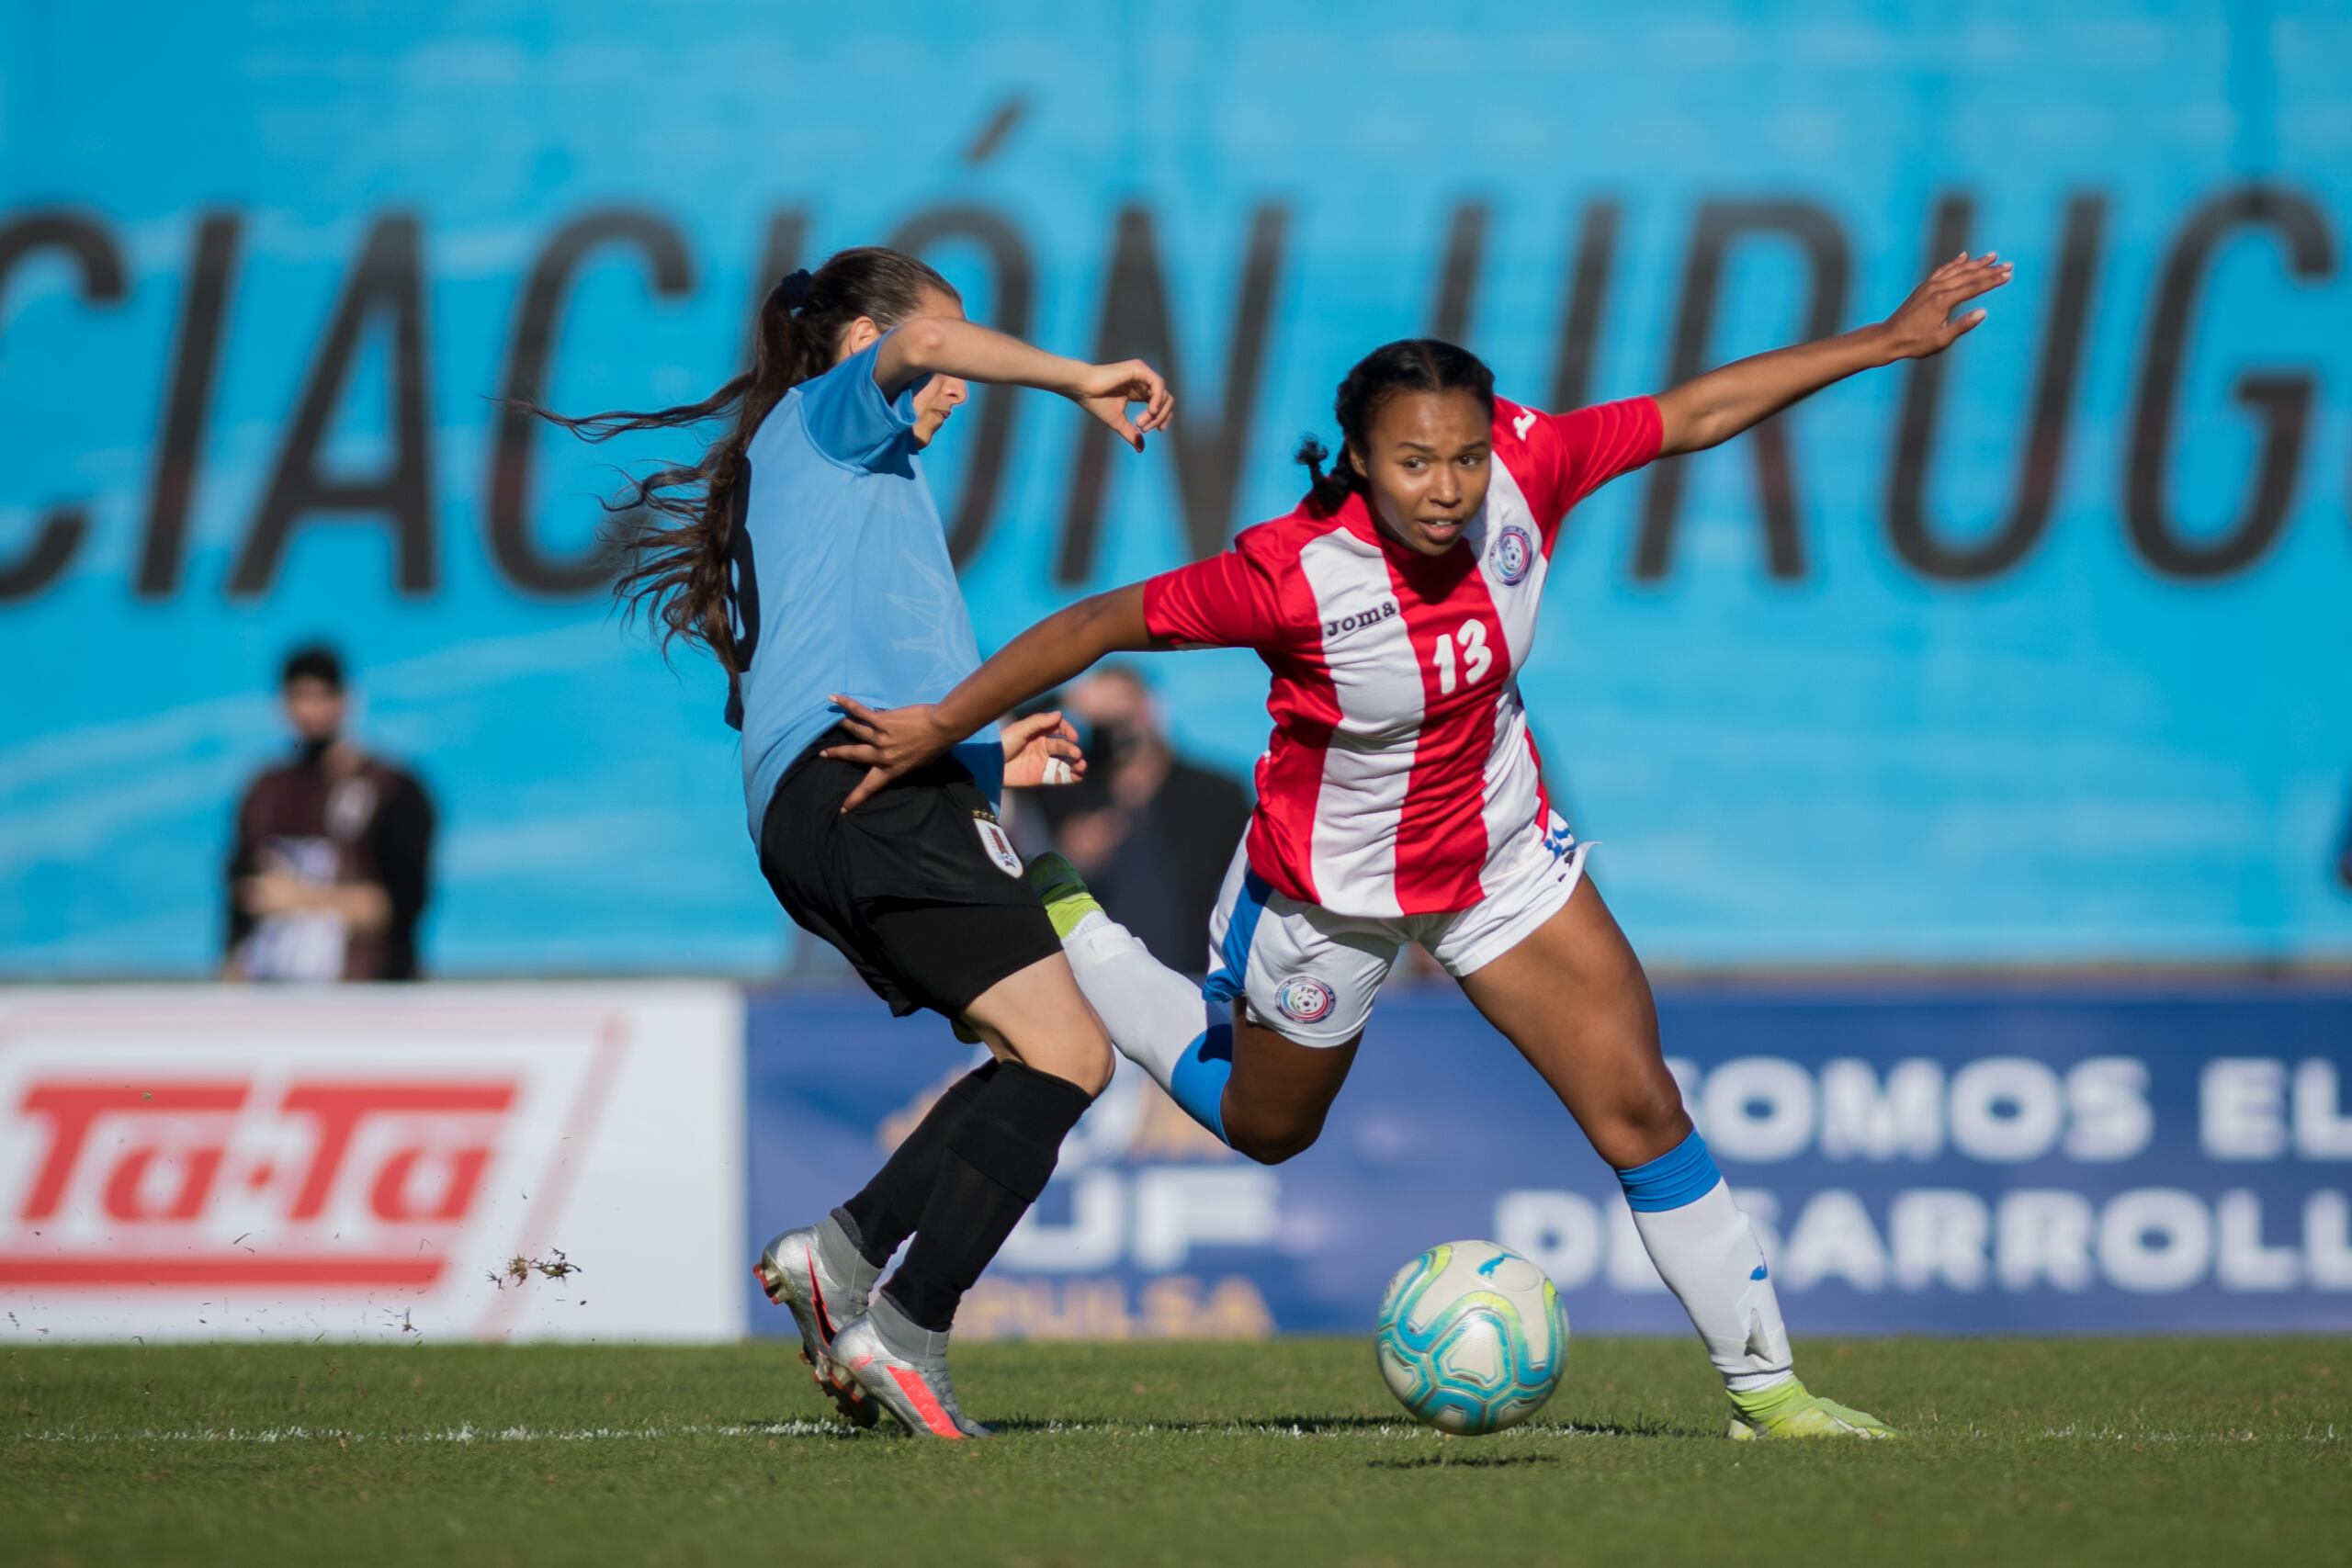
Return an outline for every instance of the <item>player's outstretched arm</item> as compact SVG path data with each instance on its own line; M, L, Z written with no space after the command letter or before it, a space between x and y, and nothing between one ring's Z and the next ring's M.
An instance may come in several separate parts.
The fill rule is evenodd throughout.
M1938 354L1986 318L1982 308L1954 317L1957 308L2008 282L2014 267L1991 253L1973 258L1962 253L1936 269L1887 320L1846 333L1747 358L1701 375L1656 397L1663 424L1662 457L1715 446L1827 385L1867 369Z
M825 749L824 757L868 766L868 773L843 801L842 811L855 807L890 781L938 757L989 722L1070 680L1110 653L1159 648L1145 621L1143 585L1137 582L1080 601L1031 626L987 660L938 704L876 710L837 694L831 700L843 713L842 726L855 740Z
M1094 366L1047 353L1008 335L957 318L931 315L908 321L886 338L876 357L876 383L894 396L906 385L937 374L981 383L1019 385L1051 391L1072 400L1140 452L1145 433L1165 428L1172 418L1173 400L1161 376L1141 359ZM1131 422L1125 410L1137 402L1144 408Z

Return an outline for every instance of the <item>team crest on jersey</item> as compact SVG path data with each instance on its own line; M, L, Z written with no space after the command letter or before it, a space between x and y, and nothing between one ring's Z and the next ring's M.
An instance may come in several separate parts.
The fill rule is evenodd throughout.
M986 818L976 818L976 826L983 846L996 865L1008 875L1017 878L1023 874L1022 863L1007 834L996 820Z
M1285 1016L1300 1023L1315 1023L1329 1016L1335 1005L1335 994L1328 984L1311 976L1293 976L1283 981L1277 995L1277 1006Z
M1516 586L1526 578L1533 563L1534 548L1531 535L1521 525L1512 522L1498 531L1489 548L1489 559L1497 577L1507 586Z

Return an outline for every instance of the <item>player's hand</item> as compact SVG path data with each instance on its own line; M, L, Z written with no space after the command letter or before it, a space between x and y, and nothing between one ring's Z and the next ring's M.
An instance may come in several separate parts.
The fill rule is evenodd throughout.
M1173 398L1160 374L1140 359L1088 367L1067 394L1139 452L1144 448L1144 434L1166 428L1172 418ZM1126 409L1135 403L1143 405L1141 413L1130 421Z
M1894 358L1924 358L1941 352L1984 320L1987 313L1982 307L1955 317L1953 312L1961 306L2007 283L2013 275L2014 265L2000 261L1994 252L1973 259L1964 251L1935 270L1883 323Z
M1003 783L1008 787L1071 784L1084 776L1087 764L1075 730L1057 710L1014 719L1000 728L1005 761Z
M318 906L319 901L315 886L300 876L280 870L265 870L257 874L240 879L235 886L238 905L243 912L258 919L303 912Z
M918 705L876 711L853 699L835 694L829 699L842 714L841 724L855 739L824 749L820 754L826 758L867 766L869 771L846 797L841 808L845 813L861 805L892 781L937 758L950 749L957 739L936 722L936 705Z

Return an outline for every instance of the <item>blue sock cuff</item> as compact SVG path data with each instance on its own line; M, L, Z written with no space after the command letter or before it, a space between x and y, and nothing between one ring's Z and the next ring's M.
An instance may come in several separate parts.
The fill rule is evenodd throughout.
M1680 1208L1702 1197L1723 1179L1701 1135L1694 1130L1683 1142L1666 1154L1647 1163L1616 1172L1630 1207L1636 1212L1658 1212Z
M1187 1113L1230 1146L1222 1122L1222 1097L1232 1068L1232 1025L1219 1022L1196 1038L1175 1063L1170 1075L1170 1094Z

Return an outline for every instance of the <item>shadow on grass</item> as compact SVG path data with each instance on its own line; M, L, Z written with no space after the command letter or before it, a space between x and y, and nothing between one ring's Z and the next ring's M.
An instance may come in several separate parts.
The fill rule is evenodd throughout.
M1145 1430L1178 1433L1254 1433L1310 1435L1368 1431L1408 1426L1410 1421L1397 1417L1350 1416L1250 1416L1212 1420L1174 1420L1126 1417L1028 1418L1019 1417L985 1421L994 1431L1050 1433L1056 1430Z
M1713 1430L1702 1431L1673 1426L1657 1420L1643 1420L1631 1423L1529 1422L1515 1429L1561 1438L1582 1438L1589 1437L1683 1439L1719 1437Z
M1422 1457L1407 1460L1385 1459L1369 1461L1365 1468L1394 1471L1465 1468L1503 1468L1558 1464L1558 1456L1549 1454L1486 1455L1473 1453L1457 1456L1444 1455Z

